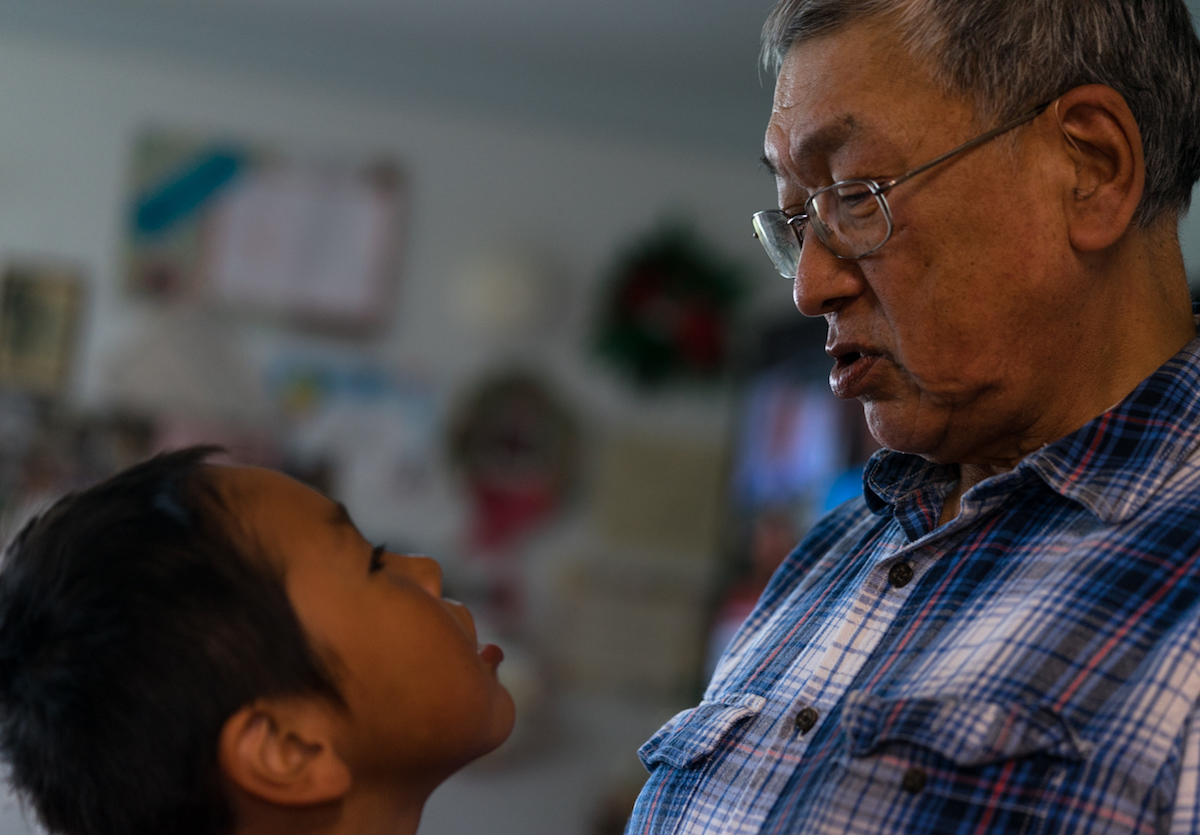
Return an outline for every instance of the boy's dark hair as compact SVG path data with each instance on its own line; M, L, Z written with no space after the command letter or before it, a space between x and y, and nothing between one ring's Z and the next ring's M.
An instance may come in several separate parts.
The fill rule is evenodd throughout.
M0 753L10 766L13 785L51 831L80 835L212 835L230 830L233 820L216 761L219 735L226 718L256 698L303 693L341 700L330 673L310 645L288 599L281 577L261 555L247 553L234 518L221 500L205 460L216 448L197 447L157 456L87 490L68 495L26 524L8 547L0 573Z

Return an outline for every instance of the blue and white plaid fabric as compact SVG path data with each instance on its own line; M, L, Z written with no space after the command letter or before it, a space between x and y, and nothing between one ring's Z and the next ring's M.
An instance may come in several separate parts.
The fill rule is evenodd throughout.
M1118 406L965 494L958 519L936 528L942 498L952 483L953 471L912 456L884 452L874 458L864 475L865 494L825 517L785 562L720 663L701 704L674 717L638 752L651 773L627 830L630 835L738 833L1200 833L1200 338L1152 375Z

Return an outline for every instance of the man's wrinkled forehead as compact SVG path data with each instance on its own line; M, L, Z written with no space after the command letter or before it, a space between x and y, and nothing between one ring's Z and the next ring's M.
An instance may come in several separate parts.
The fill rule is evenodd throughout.
M937 129L929 119L922 119L916 101L928 102L931 90L942 93L927 63L914 58L892 31L875 20L845 27L827 35L803 40L793 45L780 68L766 143L768 166L774 174L784 167L796 171L832 157L838 151L855 146L872 153L885 150L892 145L898 128L904 132ZM914 101L913 112L906 112L903 101Z
M777 80L771 119L768 127L764 160L771 173L778 178L787 173L809 173L805 170L814 161L827 159L861 133L868 120L855 104L838 95L828 79L838 77L844 50L836 47L840 37L836 35L807 40L794 45L785 59Z
M831 81L845 76L883 74L895 87L917 91L932 85L945 89L934 81L939 75L936 65L928 58L915 53L889 18L872 17L817 36L800 39L793 43L784 57L777 74L773 104L774 109L789 109L810 98L813 91L807 88L816 85L829 85Z

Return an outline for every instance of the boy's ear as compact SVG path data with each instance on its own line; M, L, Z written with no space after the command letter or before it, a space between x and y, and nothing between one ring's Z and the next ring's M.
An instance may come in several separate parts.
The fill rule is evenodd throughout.
M335 709L319 698L292 697L280 699L262 699L241 708L226 720L219 737L218 760L225 777L248 794L273 804L284 806L314 805L340 799L348 793L352 783L351 771L334 749Z

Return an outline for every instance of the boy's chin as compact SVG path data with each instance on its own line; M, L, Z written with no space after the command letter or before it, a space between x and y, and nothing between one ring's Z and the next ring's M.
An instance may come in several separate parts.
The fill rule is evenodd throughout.
M508 690L501 685L499 689L502 703L499 707L498 735L494 745L489 749L489 753L503 745L512 735L516 722L516 713L515 702Z
M503 747L512 738L514 729L516 725L516 712L514 700L507 690L502 685L499 689L499 702L496 706L495 719L492 727L492 731L476 756L472 758L472 762L481 758L491 760L493 754ZM503 752L497 756L505 756Z

